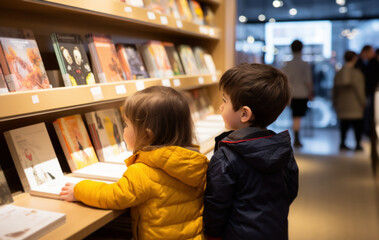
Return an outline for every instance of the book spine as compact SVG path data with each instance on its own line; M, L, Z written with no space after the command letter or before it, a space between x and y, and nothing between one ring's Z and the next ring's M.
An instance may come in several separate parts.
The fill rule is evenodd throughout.
M72 86L71 82L66 70L63 58L60 51L58 41L57 41L55 33L54 32L51 36L52 41L54 50L57 58L58 63L62 76L64 84L67 87Z

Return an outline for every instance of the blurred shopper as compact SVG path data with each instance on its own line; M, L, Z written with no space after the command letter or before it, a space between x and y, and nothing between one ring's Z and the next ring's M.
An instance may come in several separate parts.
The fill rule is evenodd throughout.
M291 45L291 49L293 54L293 59L286 64L282 70L287 74L292 90L292 96L291 105L293 120L294 142L294 147L301 147L302 145L299 138L299 133L301 125L301 119L305 114L307 110L307 102L313 99L313 86L311 66L306 62L302 60L302 50L303 46L302 42L298 40L294 40Z
M350 149L345 144L346 134L349 128L352 126L354 130L356 145L355 150L362 150L361 143L360 145L363 125L363 114L366 100L365 95L365 83L363 73L354 67L358 59L357 54L352 51L346 51L344 55L345 63L340 71L337 72L334 79L333 96L333 104L340 122L340 150L346 150Z

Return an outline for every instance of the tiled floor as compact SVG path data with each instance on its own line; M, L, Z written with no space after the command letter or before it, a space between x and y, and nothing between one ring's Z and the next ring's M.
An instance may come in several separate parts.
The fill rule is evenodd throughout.
M295 155L300 171L300 181L299 194L290 209L289 222L289 235L291 240L378 240L379 236L379 195L370 166L369 153L369 145L367 140L363 142L364 152L349 151L339 152L339 139L338 130L314 130L305 134L302 139L303 148L295 150ZM350 132L349 140L347 145L351 147L356 146Z

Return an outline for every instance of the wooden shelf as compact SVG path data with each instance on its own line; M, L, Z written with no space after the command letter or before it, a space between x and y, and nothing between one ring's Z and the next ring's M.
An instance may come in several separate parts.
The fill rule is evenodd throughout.
M204 86L217 83L219 78L219 74L212 75L206 74L207 75L185 76L178 76L162 79L127 80L123 82L107 83L91 85L84 85L72 87L64 87L40 90L20 92L16 92L0 95L0 102L5 103L0 106L0 122L28 116L42 114L40 113L59 111L71 108L76 108L90 105L115 101L123 101L125 97L129 96L135 92L150 86L158 85L169 86L183 90Z

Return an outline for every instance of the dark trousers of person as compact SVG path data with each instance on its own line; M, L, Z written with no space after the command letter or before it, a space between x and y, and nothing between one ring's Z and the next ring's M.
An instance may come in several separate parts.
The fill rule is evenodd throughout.
M353 128L356 142L356 149L359 145L360 147L361 136L362 138L363 124L363 120L361 119L341 119L340 122L340 127L341 141L341 145L345 145L344 143L345 141L347 132L350 126L354 127Z

